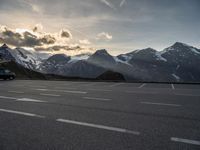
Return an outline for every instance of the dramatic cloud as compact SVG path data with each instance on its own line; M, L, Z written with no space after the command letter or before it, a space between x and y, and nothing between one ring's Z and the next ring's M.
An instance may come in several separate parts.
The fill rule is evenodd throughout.
M51 52L53 54L59 53L63 53L70 56L76 55L89 53L93 53L95 49L87 47L85 47L77 45L53 45L55 46L45 47L47 48L43 47L39 47L35 48L36 51L45 52Z
M79 40L79 43L82 44L86 45L90 45L91 43L89 40L85 39L83 40Z
M77 41L80 43L74 42L78 40L76 40L73 42L71 42L72 35L70 31L66 29L64 29L57 33L47 33L42 30L43 31L37 32L42 29L42 25L38 24L33 28L33 32L32 30L25 29L21 29L19 28L14 30L9 28L5 26L0 26L0 43L5 43L12 46L17 47L22 47L29 48L33 49L37 51L50 53L54 54L55 53L64 53L70 55L74 55L86 53L90 53L95 49L86 46L90 44L91 44L89 40L86 39Z
M70 31L65 29L63 29L64 30L61 30L60 35L63 39L64 38L72 39L72 35Z
M200 5L200 0L55 0L30 0L0 0L0 24L8 26L13 29L14 37L16 38L8 41L14 44L12 40L17 39L23 40L23 33L19 32L15 32L15 28L27 28L33 32L29 32L41 40L42 35L38 32L46 32L51 33L50 35L56 38L56 42L52 45L60 45L77 44L81 45L86 42L80 42L79 40L88 39L96 49L101 48L106 48L111 53L115 55L121 53L125 53L134 49L138 49L146 47L151 47L161 50L167 46L179 41L199 47L200 36L200 29L199 31L200 23L199 15ZM63 33L64 37L61 37L60 30L62 29L67 29L72 33L73 38L70 38L70 33ZM105 35L98 38L99 40L96 39L98 33L103 31L109 32L108 36ZM38 26L34 27L36 23L40 23L45 27L42 31ZM21 43L15 40L15 45ZM34 42L36 43L43 44L40 42Z
M41 24L36 24L34 28L33 27L33 32L37 32L43 30L43 25Z
M98 34L96 39L99 40L109 40L107 41L112 40L113 36L108 33L104 32Z
M13 46L20 47L32 47L46 45L54 44L56 42L56 38L49 34L39 35L34 33L34 32L26 30L19 30L15 31L4 26L1 26L0 29L0 41L1 43L5 43Z
M56 42L56 38L53 36L49 34L50 35L46 34L48 35L44 35L41 39L42 43L45 44L54 44Z

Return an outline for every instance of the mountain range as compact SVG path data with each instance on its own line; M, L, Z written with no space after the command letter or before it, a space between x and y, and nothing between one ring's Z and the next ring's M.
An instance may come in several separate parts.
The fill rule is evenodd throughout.
M104 73L104 77L110 73L105 74L105 72L111 71L123 75L126 81L159 82L200 82L200 62L200 49L194 47L180 42L176 42L176 43L169 47L161 51L150 48L132 51L132 52L115 56L110 55L105 49L98 50L93 54L85 54L74 56L68 56L64 54L58 54L50 56L33 51L28 50L21 48L17 48L13 49L9 48L6 44L0 47L0 60L13 61L22 66L31 70L45 74L52 74L70 77L90 78L93 79L99 77Z

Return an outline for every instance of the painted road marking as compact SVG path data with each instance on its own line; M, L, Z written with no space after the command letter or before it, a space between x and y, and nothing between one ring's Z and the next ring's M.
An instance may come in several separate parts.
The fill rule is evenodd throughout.
M126 91L126 93L130 93L139 94L158 94L158 92L148 92L136 91Z
M40 95L47 96L58 97L62 95L60 95L52 94L40 93Z
M141 85L137 88L142 88L147 84L145 83Z
M15 101L17 101L30 102L34 102L43 103L47 101L45 101L39 100L27 98L20 98Z
M99 89L89 89L87 90L94 91L98 91L107 92L111 92L113 90L109 90Z
M113 127L102 125L89 123L85 122L81 122L72 120L60 119L56 119L56 121L70 124L74 124L77 125L90 127L95 128L107 130L118 132L131 134L135 135L139 135L140 133L136 131L129 130L121 128Z
M68 93L81 94L86 94L88 93L83 91L79 91L65 90L57 90L43 89L34 89L36 90L43 91L47 91L60 92Z
M32 88L46 88L46 86L29 86Z
M43 91L50 91L47 89L36 89L34 90Z
M0 96L0 99L9 99L16 100L18 98L4 96Z
M175 90L174 84L171 84L172 89Z
M192 140L179 138L175 137L171 137L171 141L183 143L195 145L200 145L200 141Z
M43 116L39 115L25 112L17 111L5 109L0 109L1 112L5 112L10 113L21 115L33 117L46 118Z
M106 101L110 101L111 99L102 98L90 97L83 97L84 99L93 100Z
M25 92L17 91L7 91L10 93L23 94Z
M114 87L119 86L124 84L126 83L115 83L117 84L110 85L110 87Z
M42 103L43 101L43 103L47 101L45 101L39 100L27 98L18 98L12 97L0 96L0 99L11 99L17 101L31 102L36 102L40 103L38 102Z
M145 102L140 102L141 104L154 105L168 106L176 107L180 107L182 105L176 104L171 104L163 103L159 103Z

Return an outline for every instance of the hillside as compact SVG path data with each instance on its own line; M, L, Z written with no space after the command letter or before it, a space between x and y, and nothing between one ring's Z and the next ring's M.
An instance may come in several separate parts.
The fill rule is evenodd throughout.
M16 79L41 79L45 80L46 78L44 74L28 69L20 65L13 61L0 61L0 68L3 68L8 69L16 74Z

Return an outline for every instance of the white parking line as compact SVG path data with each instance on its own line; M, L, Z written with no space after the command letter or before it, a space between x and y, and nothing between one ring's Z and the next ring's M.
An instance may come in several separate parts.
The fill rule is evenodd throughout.
M175 90L174 84L171 84L172 89Z
M36 89L34 90L43 91L50 91L47 89ZM53 91L57 91L59 90L55 90Z
M158 94L158 92L148 92L136 91L126 91L126 93L130 93L139 94Z
M63 92L68 93L81 94L87 94L87 92L81 91L74 91L66 90L64 90L59 92Z
M179 138L175 137L171 137L171 141L183 143L195 145L200 145L200 141L192 140Z
M39 100L27 98L20 98L15 101L29 102L34 102L41 103L45 103L46 101Z
M62 95L60 95L52 94L40 93L40 95L47 96L58 97Z
M9 99L16 100L18 98L4 96L0 96L0 99Z
M180 107L182 105L176 104L171 104L163 103L159 103L145 102L140 102L141 104L154 105L168 106L176 107Z
M110 101L111 99L102 98L90 97L83 97L84 99L93 100L106 101Z
M46 88L46 86L30 86L28 87L35 88Z
M11 99L17 101L19 101L24 102L22 101L27 102L34 102L43 103L47 101L38 100L29 98L20 98L10 97L4 96L0 96L0 99Z
M23 94L25 92L17 91L7 91L10 93Z
M47 91L60 92L68 93L81 94L86 94L88 93L83 91L79 91L65 90L58 90L44 89L34 89L36 90L43 91Z
M131 134L135 135L139 135L140 133L136 131L129 130L121 128L107 126L103 125L95 124L84 122L75 121L71 120L61 119L56 119L56 121L70 124L74 124L77 125L90 127L95 128L107 130L118 132Z
M33 117L46 118L43 116L39 115L25 112L17 111L5 109L0 109L1 112L5 112L10 113L21 115Z
M110 85L110 87L114 87L125 84L126 83L115 83L117 84Z
M137 88L142 88L147 84L145 83L141 85Z
M107 92L111 92L112 90L99 89L89 89L87 90L94 91L98 91Z

